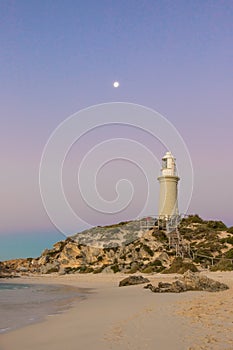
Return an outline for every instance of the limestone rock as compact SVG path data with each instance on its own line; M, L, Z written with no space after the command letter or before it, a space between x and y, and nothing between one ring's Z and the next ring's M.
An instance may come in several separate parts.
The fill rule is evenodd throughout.
M164 232L156 228L146 229L140 220L136 220L107 226L91 228L54 244L52 249L46 249L38 258L16 259L0 262L0 277L25 275L56 272L60 274L98 272L112 273L119 272L132 274L138 271L143 274L148 273L176 273L183 274L188 270L197 271L196 263L190 259L175 258L175 249L168 246L168 238ZM231 231L225 231L226 227L220 222L210 222L204 221L197 216L192 216L182 220L180 230L184 243L189 245L203 268L209 266L212 262L216 263L214 256L221 256L225 262L221 261L211 269L232 270L232 262L230 258L232 243ZM182 289L181 282L194 290L222 289L222 286L213 285L203 277L197 281L187 275L184 280L180 279L172 287L174 291ZM164 292L170 286L160 285L159 290ZM207 256L198 255L204 247Z
M178 293L188 291L206 291L213 292L222 291L230 288L226 284L216 281L207 277L208 276L203 276L198 273L193 273L192 271L188 271L181 277L180 277L175 281L171 283L167 283L159 282L157 288L151 284L149 284L143 288L149 289L153 292L158 293L163 293L167 292L172 293Z
M0 262L0 278L12 278L16 277L11 269L8 268L10 267L5 267L4 263Z
M149 281L148 279L143 277L144 276L130 276L120 281L119 286L119 287L124 286L135 285L139 284L148 283Z
M59 272L59 275L63 275L67 274L67 269L62 266L59 268L58 274Z
M54 263L49 263L41 266L40 271L43 274L49 274L54 272L58 272L59 271L59 267L60 267L58 262L56 261L52 262Z
M149 289L153 292L156 293L178 293L186 291L187 289L184 283L178 280L172 283L167 283L159 282L158 287L156 287L151 284L146 285L144 288Z
M104 267L102 271L103 273L112 274L114 273L113 268L112 270L111 266L107 266L105 267Z
M219 282L209 278L207 276L203 276L199 274L194 273L190 271L188 271L183 275L182 279L187 288L187 290L203 290L213 292L229 289L229 288L226 284L222 283Z

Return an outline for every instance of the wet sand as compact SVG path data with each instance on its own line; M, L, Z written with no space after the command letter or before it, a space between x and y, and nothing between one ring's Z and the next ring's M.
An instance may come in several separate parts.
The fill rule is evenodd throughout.
M76 302L72 308L61 314L47 317L45 321L16 330L0 336L0 350L32 350L76 350L87 349L104 350L127 349L164 350L168 349L179 350L228 350L233 349L232 321L233 299L233 273L208 273L209 277L226 283L230 286L230 290L216 293L200 292L190 292L179 294L155 294L149 290L143 289L143 285L124 287L119 288L118 283L126 275L98 274L35 277L20 279L20 283L37 283L62 284L91 289L86 298ZM174 275L157 275L147 275L154 285L159 281L169 281L174 279Z
M31 284L27 284L17 283L7 280L1 280L0 283L0 334L8 332L29 324L38 322L43 320L46 316L60 313L71 307L73 302L78 299L85 298L86 290L81 290L75 287L60 284L56 285L52 284L41 284L35 283Z

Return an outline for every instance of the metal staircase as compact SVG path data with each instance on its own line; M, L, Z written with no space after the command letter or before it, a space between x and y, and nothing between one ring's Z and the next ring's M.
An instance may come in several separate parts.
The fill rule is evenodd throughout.
M168 233L166 231L165 233L169 240L169 249L175 249L176 255L182 257L182 258L187 257L191 258L190 244L185 242L181 236L179 232L178 227L177 229Z
M163 230L168 239L169 243L169 249L174 249L177 257L179 256L183 258L187 257L191 258L190 244L185 242L181 236L179 230L179 225L184 215L175 215L171 216L151 216L144 218L140 221L142 230L143 228L148 230L153 228L157 228L159 230Z

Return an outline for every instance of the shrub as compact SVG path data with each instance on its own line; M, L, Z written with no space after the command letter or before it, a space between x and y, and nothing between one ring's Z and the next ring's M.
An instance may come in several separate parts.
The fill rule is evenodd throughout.
M214 241L207 241L201 245L202 249L210 250L208 251L210 252L220 252L222 248L223 248L221 243Z
M207 221L207 227L208 227L215 230L226 230L227 228L225 224L221 221L214 221L210 220L212 221Z
M229 228L228 227L227 232L233 234L233 226Z
M148 246L144 244L143 247L143 248L145 251L146 252L151 256L155 255L154 254L154 253L149 246Z
M164 232L160 231L154 231L152 234L153 238L154 237L160 242L165 243L163 242L168 242L168 239Z
M110 231L112 235L116 234L120 232L120 229L118 228L112 228L114 229L110 229L112 230Z
M126 272L132 274L133 274L137 272L139 270L139 266L137 265L135 265L131 267L129 271Z
M189 270L190 270L193 272L197 272L198 270L196 266L191 262L184 262L182 258L180 257L176 257L178 258L175 258L170 267L171 268L165 269L167 270L162 271L162 273L167 274L173 273L177 273L182 274Z
M232 265L231 261L224 259L221 260L216 264L209 269L212 271L232 271L233 269L233 263Z
M198 247L199 249L194 253L198 255L203 255L209 257L213 257L213 256L209 250L203 247L203 248L199 248L199 247L200 245L200 244L195 247Z
M145 268L141 270L143 273L151 273L155 272L155 268L152 266L146 266Z
M112 269L114 273L116 273L120 271L118 264L115 264L111 266L111 270Z
M125 260L126 260L126 254L124 254L120 256L120 259Z
M149 263L145 266L144 265L141 269L141 272L145 273L160 272L164 270L164 266L163 266L161 261L157 259Z
M179 230L181 235L186 239L188 240L192 240L192 239L194 236L194 230L190 229L191 228L181 227Z
M182 219L182 222L180 223L185 224L198 223L202 223L204 222L202 218L198 217L200 216L196 214L192 215L190 215L186 218Z
M94 269L93 274L101 273L107 265L104 265L98 268Z
M163 266L161 261L158 259L156 259L149 264L153 266L159 267Z
M233 245L233 237L225 237L227 238L223 238L221 239L221 243L227 243Z
M115 228L116 227L125 225L131 223L131 221L126 221L122 222L115 224L104 226L104 228Z
M67 274L71 274L76 272L79 271L80 268L78 267L71 267L69 266L64 268L64 273Z
M95 270L91 267L89 267L84 265L80 267L78 271L80 273L90 273L94 271Z
M230 250L225 253L225 257L229 259L233 259L233 248L230 249Z

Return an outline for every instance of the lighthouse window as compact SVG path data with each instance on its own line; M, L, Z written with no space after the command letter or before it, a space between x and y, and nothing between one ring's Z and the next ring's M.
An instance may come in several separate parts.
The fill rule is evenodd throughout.
M167 168L167 159L162 159L162 168Z

